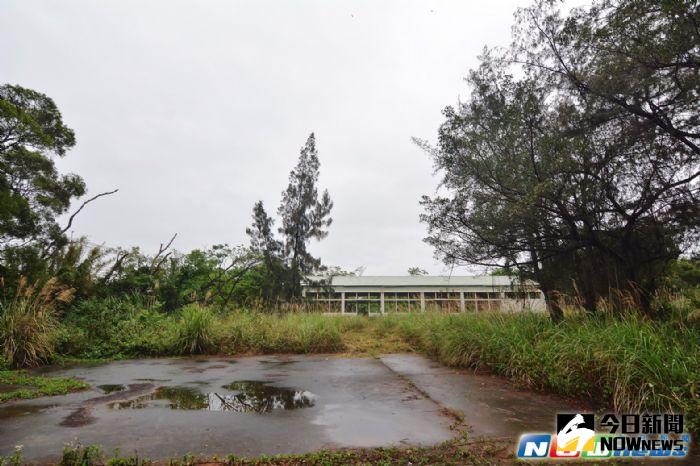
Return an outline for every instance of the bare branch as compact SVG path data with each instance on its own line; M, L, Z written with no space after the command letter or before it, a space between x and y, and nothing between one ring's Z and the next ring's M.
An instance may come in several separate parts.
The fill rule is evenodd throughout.
M171 253L169 251L167 254L163 255L171 246L173 242L177 236L176 232L171 238L168 243L164 244L162 243L160 244L158 253L154 256L152 262L151 261L150 274L152 275L159 270L162 265L167 259Z
M83 202L79 208L69 217L68 224L61 231L61 233L65 233L72 225L74 219L83 209L86 205L92 202L101 197L117 193L120 190L116 189L115 190L98 194L87 200Z

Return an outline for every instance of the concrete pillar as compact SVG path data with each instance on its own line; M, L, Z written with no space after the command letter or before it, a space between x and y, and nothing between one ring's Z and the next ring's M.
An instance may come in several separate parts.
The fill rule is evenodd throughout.
M345 292L341 292L341 313L344 314L345 314Z
M425 312L425 303L424 292L422 291L421 290L420 294L421 312Z
M462 291L460 291L460 310L461 312L465 312L465 307L464 292Z
M380 306L381 314L385 314L385 306L384 295L384 291L380 292Z

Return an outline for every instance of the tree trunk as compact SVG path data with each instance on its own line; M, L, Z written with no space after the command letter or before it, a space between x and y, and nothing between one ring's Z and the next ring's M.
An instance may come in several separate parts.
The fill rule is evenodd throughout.
M541 289L545 297L546 306L550 316L553 322L558 323L562 321L564 316L562 308L559 301L559 295L557 291L549 290Z

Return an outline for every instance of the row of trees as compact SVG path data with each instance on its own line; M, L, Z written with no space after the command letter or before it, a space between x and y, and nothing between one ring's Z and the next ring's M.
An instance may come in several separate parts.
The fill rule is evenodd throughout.
M472 95L458 106L445 108L437 148L417 140L432 156L443 175L443 193L421 200L425 210L422 218L429 226L428 241L446 262L510 268L539 282L546 296L552 318L560 319L559 293L577 294L586 308L593 311L600 299L622 298L649 312L661 273L681 252L693 253L698 243L700 205L698 201L700 149L700 12L696 1L600 0L562 16L555 0L545 0L518 11L513 44L509 49L485 50L479 67L468 75Z
M85 183L79 175L60 175L54 164L55 157L63 157L75 144L74 132L64 124L58 108L48 96L19 86L5 85L0 87L0 291L9 296L23 282L40 283L54 277L61 285L60 289L71 288L76 298L102 297L132 294L150 297L162 303L166 309L174 309L193 301L212 301L224 305L232 304L245 305L287 302L299 297L302 277L321 266L320 261L308 252L309 240L324 238L331 223L330 212L333 205L327 190L319 195L317 187L319 163L314 134L310 135L301 152L297 166L291 171L289 185L283 193L279 210L282 240L275 239L272 220L265 211L262 202L256 203L253 213L253 224L247 231L251 239L250 247L233 247L223 244L182 254L172 249L176 234L153 254L145 254L138 249L108 248L90 244L84 239L70 241L66 234L76 216L88 204L117 190L98 194L81 203L62 225L58 220L67 214L72 202L86 193Z

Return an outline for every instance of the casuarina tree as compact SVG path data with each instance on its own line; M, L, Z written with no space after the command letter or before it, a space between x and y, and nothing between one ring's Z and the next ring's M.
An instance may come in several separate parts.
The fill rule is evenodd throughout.
M250 238L251 250L262 259L262 290L266 303L278 298L283 290L286 273L283 261L283 244L275 238L273 229L274 221L266 212L262 201L258 201L254 206L252 216L253 224L245 230Z
M290 172L288 188L282 193L282 201L278 211L282 224L278 231L284 236L284 251L288 262L289 272L288 298L298 297L300 293L300 284L302 276L311 272L320 266L320 260L312 256L308 249L310 239L324 239L328 233L326 228L331 225L332 220L330 214L333 204L326 189L319 197L317 185L320 165L316 148L314 134L311 133L301 151L297 166Z

